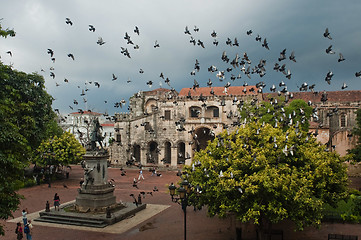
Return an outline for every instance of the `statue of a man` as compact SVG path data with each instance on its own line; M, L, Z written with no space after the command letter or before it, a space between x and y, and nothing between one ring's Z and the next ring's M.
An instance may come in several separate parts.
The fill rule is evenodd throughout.
M89 182L92 183L93 179L91 176L91 172L95 169L94 168L90 168L87 164L84 168L84 188L86 188Z
M103 150L102 142L103 138L104 137L102 137L100 129L102 129L102 127L99 122L98 118L95 118L93 121L94 126L91 135L91 150L95 150L96 148L96 143L97 141Z

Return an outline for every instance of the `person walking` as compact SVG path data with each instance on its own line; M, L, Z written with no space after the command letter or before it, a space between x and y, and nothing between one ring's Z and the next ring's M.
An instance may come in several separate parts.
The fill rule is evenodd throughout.
M17 240L19 240L23 239L23 230L20 222L18 222L17 225L15 232L17 235Z
M144 178L143 174L142 169L140 169L138 178L138 182L141 178L144 180Z
M55 193L54 198L54 205L55 211L58 207L58 211L59 211L60 203L60 198L57 193Z

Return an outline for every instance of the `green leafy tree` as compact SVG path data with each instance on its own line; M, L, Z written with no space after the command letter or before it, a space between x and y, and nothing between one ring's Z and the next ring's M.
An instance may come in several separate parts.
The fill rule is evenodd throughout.
M37 150L36 164L42 166L47 166L51 165L60 166L67 166L71 164L77 163L81 161L84 154L85 154L85 150L79 142L72 133L68 132L64 132L60 137L56 136L53 138L43 141L40 145Z
M43 139L46 139L52 135L60 134L62 130L56 125L55 114L51 109L52 97L45 91L44 80L39 74L28 74L15 70L8 66L0 62L0 159L0 219L7 219L12 216L12 212L18 209L22 196L16 192L20 186L19 181L23 180L24 171L24 167L28 166L33 156L33 150L37 148ZM11 36L15 36L15 30L3 29L0 23L0 36L4 37ZM0 224L0 235L4 234L3 228Z
M340 199L347 195L347 181L346 168L336 153L326 151L325 147L320 145L313 136L293 125L286 130L279 127L275 127L270 124L255 121L240 127L232 133L223 132L208 145L206 149L195 154L192 166L185 167L189 182L194 186L199 186L202 190L202 194L191 196L191 201L199 205L207 205L210 216L227 217L231 212L239 221L256 223L260 234L260 239L264 238L262 230L271 229L271 224L286 219L292 220L300 230L309 225L319 225L323 216L322 209L325 203L334 204Z
M356 112L356 125L353 130L353 135L357 137L357 145L352 149L348 150L348 153L351 154L353 161L357 162L361 162L361 109L358 109Z
M298 122L300 128L304 131L308 131L309 127L309 120L312 113L312 107L308 105L305 101L300 99L296 99L287 104L283 98L272 98L270 97L269 101L264 101L258 104L254 101L240 105L240 114L242 119L246 119L248 122L255 120L262 122L268 123L274 126L279 126L283 128L283 130L287 130L289 127Z

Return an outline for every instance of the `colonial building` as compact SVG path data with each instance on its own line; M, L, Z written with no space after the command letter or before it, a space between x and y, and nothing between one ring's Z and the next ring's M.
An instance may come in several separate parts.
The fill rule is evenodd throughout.
M111 163L116 164L136 163L144 165L155 165L176 167L181 164L189 164L195 152L206 147L208 140L212 140L219 133L226 129L232 131L237 125L233 123L239 122L238 104L242 101L256 103L271 97L276 97L277 93L259 93L258 88L253 86L245 87L231 87L227 88L221 87L205 88L184 88L179 92L162 88L144 92L139 92L131 97L129 103L129 113L116 114L116 121L114 127L114 135L115 141L111 147ZM319 119L311 119L310 131L314 132L320 142L329 146L330 151L337 151L342 155L346 155L346 150L355 144L355 140L351 133L356 117L355 112L361 104L361 91L339 91L325 93L301 92L289 93L290 99L301 99L312 102L312 106L316 108L317 115Z

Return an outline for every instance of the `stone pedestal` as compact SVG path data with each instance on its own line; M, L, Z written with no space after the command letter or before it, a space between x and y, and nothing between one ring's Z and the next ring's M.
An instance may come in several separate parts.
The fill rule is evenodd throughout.
M110 209L116 208L119 204L116 203L116 198L114 195L114 186L108 182L108 177L107 164L108 154L88 151L84 156L84 160L83 165L85 173L84 174L84 182L78 190L79 194L76 198L75 209L80 212L105 212Z

